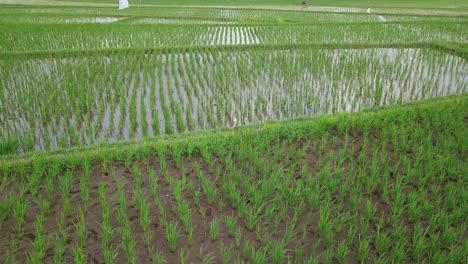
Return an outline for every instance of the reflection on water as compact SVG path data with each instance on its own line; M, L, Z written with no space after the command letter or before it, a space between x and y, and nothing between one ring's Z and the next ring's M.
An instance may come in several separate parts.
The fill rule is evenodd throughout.
M0 61L0 83L4 88L0 94L0 138L18 138L23 142L34 142L34 149L53 149L59 147L136 139L167 133L179 133L196 130L227 127L237 118L239 125L254 124L272 120L280 120L289 118L358 111L363 108L401 103L433 97L468 92L468 63L463 58L425 49L358 49L269 51L265 50L235 52L216 49L210 52L153 54L137 54L129 56L120 56L54 59L29 59ZM237 44L249 38L239 34L230 40ZM238 32L248 32L247 27Z

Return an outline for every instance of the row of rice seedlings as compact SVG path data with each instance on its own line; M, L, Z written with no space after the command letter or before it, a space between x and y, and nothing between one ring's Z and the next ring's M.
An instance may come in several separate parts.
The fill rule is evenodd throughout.
M171 113L170 108L168 105L169 100L167 100L168 94L166 87L164 84L167 77L163 71L165 69L162 69L163 61L166 57L162 57L158 62L158 70L159 92L159 97L162 107L163 118L165 131L165 134L173 134L174 132L173 122L174 118L172 118L172 111Z
M148 184L154 206L158 209L160 222L164 224L164 223L168 223L167 213L162 201L161 202L160 195L158 187L158 179L154 169L148 165L147 169L148 177ZM164 255L156 248L150 252L153 263L164 263L165 259Z
M137 263L135 248L136 244L135 240L134 240L130 226L130 222L127 215L127 200L123 185L122 183L115 179L113 180L116 181L117 189L118 202L119 206L118 211L118 219L121 226L117 230L120 236L122 245L121 246L122 250L123 250L128 263ZM109 257L113 256L112 255L113 249L109 248L107 250ZM110 258L108 263L112 263L114 262L112 258ZM104 249L104 254L106 251L106 249Z
M39 263L43 262L47 251L53 237L48 235L44 229L45 219L49 214L52 207L52 200L57 179L59 173L57 169L52 165L48 171L44 165L39 163L34 166L31 174L28 178L28 189L32 196L33 200L39 208L39 212L36 216L36 220L34 223L34 247L32 252L27 253L27 261L30 263ZM41 185L45 187L45 192L39 192Z
M207 99L211 97L206 90L202 89L201 80L198 76L197 66L194 52L190 52L190 53L183 57L182 59L184 66L185 72L185 76L188 76L189 82L189 87L192 87L193 95L194 106L197 111L193 111L193 115L198 122L198 128L206 129L207 121L207 115L208 109L203 110L203 108L197 106L202 104L202 99L205 98Z
M139 214L139 219L140 227L144 230L144 235L143 239L145 244L148 249L151 249L151 247L153 236L152 230L150 230L151 219L150 218L150 204L147 199L146 195L142 188L142 176L143 176L138 167L138 164L134 164L132 175L133 177L133 181L135 188L134 197L133 197L135 205Z
M135 25L115 24L104 27L97 25L30 25L26 26L18 24L13 32L11 27L0 25L2 44L0 51L62 50L69 49L125 48L172 47L175 42L180 46L205 45L253 44L330 43L410 43L433 42L467 42L467 30L463 22L432 22L430 23L395 23L321 24L309 25L305 24L287 25L212 26L202 25Z
M217 27L208 28L206 33L202 34L199 38L194 40L194 44L198 42L205 42L211 45L243 45L264 43L268 42L259 38L255 33L257 27L243 26L225 26L221 27L217 26Z
M180 102L177 96L177 102L175 96L176 92L173 82L174 77L171 73L171 65L170 61L172 60L172 54L165 54L163 58L165 59L163 64L165 71L163 77L166 96L167 96L169 105L170 105L169 110L172 113L171 118L171 124L174 130L174 133L178 133L178 131L183 131L185 127L184 122L182 119L182 113L180 105Z
M193 228L191 218L191 212L187 211L186 202L184 203L183 195L182 194L185 187L185 180L178 181L173 178L174 175L170 175L168 170L167 155L167 151L164 146L157 149L160 166L160 171L165 181L169 186L176 200L176 205L173 205L173 211L179 216L180 220L175 219L171 220L167 218L162 219L166 222L162 222L165 229L165 238L170 251L173 253L178 252L180 262L184 262L186 256L184 251L182 250L177 251L180 233L178 225L181 223L185 229L190 244L192 243L193 235Z
M51 171L51 175L57 175L56 181L58 180L59 185L60 189L60 196L63 202L58 221L58 230L54 237L54 254L53 258L54 262L59 263L63 262L65 257L66 249L66 244L69 239L69 234L66 228L66 219L72 214L70 193L73 183L73 170L66 170L63 176L58 168L53 168ZM75 246L70 249L72 253L73 258L77 261L82 261L79 263L85 263L83 262L85 255L83 249L79 247ZM81 228L83 227L83 223L81 223ZM48 178L54 178L50 176L49 176ZM82 230L80 231L86 232Z
M188 131L194 131L198 120L194 116L194 109L196 109L194 105L193 87L189 86L189 81L186 75L186 71L183 60L184 54L174 54L175 57L172 61L172 68L173 70L172 75L175 79L175 86L179 95L181 98L181 103L183 107L183 111L185 115L186 126Z
M98 186L98 189L101 202L102 212L102 222L100 223L102 231L102 238L101 242L104 261L106 263L113 263L117 255L117 245L113 245L111 241L115 231L110 222L111 216L111 209L109 205L107 191L108 185L102 181ZM126 250L125 249L124 251L129 261L133 258L128 255ZM121 194L118 188L118 192L119 200ZM121 220L120 215L121 211L119 211L119 220ZM127 241L123 241L123 243L130 243ZM126 248L128 248L128 244L125 244ZM118 208L121 209L121 207Z

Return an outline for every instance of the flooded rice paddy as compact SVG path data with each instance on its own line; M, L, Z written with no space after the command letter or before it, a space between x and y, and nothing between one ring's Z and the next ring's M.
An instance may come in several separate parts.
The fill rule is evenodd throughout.
M365 24L331 24L261 25L238 25L226 24L230 21L218 23L224 25L214 25L197 23L189 25L181 24L128 24L131 20L123 19L110 25L105 25L94 23L83 23L51 25L46 29L40 25L35 25L16 29L6 26L0 28L0 39L4 39L0 47L0 52L38 50L61 50L70 49L77 50L112 48L146 48L150 47L197 46L243 44L327 44L370 43L375 44L444 42L468 42L468 27L463 23L428 24L422 23L411 24L399 23L386 23L382 22ZM377 14L370 14L369 16L377 18ZM385 15L386 20L392 19Z
M0 83L3 88L0 94L0 138L20 140L20 152L31 149L42 150L104 142L124 141L163 134L183 133L190 131L230 127L236 118L238 126L299 117L306 117L343 112L353 112L361 109L468 92L468 63L463 58L427 49L383 49L323 49L278 51L262 50L237 52L217 50L190 53L136 54L55 59L28 59L0 60ZM236 38L229 40L231 44L256 41L247 31L241 31Z

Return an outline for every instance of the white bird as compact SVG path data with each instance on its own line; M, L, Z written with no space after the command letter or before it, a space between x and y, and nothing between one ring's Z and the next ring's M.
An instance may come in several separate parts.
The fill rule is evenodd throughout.
M231 127L229 127L230 130L234 129L236 127L237 123L237 119L235 117L233 120L233 123Z
M368 12L370 15L371 11L371 8L368 8L367 10L367 14Z

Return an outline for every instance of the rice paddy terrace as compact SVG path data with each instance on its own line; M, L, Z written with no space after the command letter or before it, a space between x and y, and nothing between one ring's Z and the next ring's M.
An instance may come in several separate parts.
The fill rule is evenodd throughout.
M0 262L9 263L417 263L465 263L467 259L467 195L468 57L468 3L463 0L400 1L318 0L302 6L300 1L234 1L225 0L131 1L129 9L119 10L116 1L12 1L0 0Z

